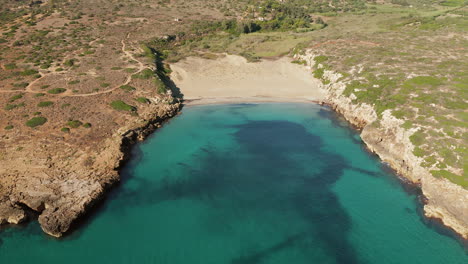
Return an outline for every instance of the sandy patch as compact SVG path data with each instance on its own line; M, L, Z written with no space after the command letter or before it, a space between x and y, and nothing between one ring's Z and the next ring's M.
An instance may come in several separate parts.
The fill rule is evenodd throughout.
M312 101L319 102L324 99L325 93L320 87L320 81L314 78L310 72L303 66L291 63L291 59L285 57L275 60L264 60L260 62L250 63L243 57L232 55L227 56L214 60L192 57L171 65L172 71L171 78L184 96L184 99L193 104L210 103L275 101Z

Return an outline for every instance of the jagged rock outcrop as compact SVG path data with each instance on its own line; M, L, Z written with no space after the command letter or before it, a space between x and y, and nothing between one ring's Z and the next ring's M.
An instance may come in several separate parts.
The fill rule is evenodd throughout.
M420 165L422 160L413 154L414 147L409 138L416 130L412 129L407 130L401 126L403 122L392 115L390 110L383 111L381 119L377 117L372 105L352 102L353 95L347 97L343 93L347 85L339 80L342 75L326 70L323 76L331 82L321 87L327 92L326 103L353 125L361 129L361 137L370 151L376 153L382 160L390 165L396 172L410 181L419 185L425 198L424 211L426 216L439 219L446 225L458 233L464 238L468 240L468 190L445 179L433 177L428 170ZM314 59L316 55L311 49L304 54L296 55L296 59L305 61L310 71L315 63Z

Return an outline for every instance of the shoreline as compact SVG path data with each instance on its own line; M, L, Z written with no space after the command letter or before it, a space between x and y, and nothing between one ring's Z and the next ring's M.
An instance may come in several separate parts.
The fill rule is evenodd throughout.
M328 85L313 77L311 72L315 54L310 50L305 53L294 58L306 61L306 65L295 65L290 68L292 58L282 58L275 61L264 61L248 64L244 58L232 55L227 56L214 61L200 58L191 57L172 65L171 69L175 65L173 73L171 77L186 99L183 103L187 106L213 104L279 102L290 102L315 103L328 106L337 114L345 119L351 126L359 131L359 135L368 151L378 156L379 160L391 167L397 177L416 185L421 190L422 200L426 202L420 204L423 209L423 217L429 221L442 221L443 226L457 234L463 242L468 241L468 226L466 208L468 204L468 192L461 187L442 179L436 179L419 165L419 161L412 152L413 146L409 139L412 132L405 130L399 126L399 120L393 117L390 113L386 113L378 126L371 125L378 119L373 106L366 104L357 104L342 94L347 85L339 81L339 74L328 70L324 73L331 82ZM304 72L312 79L304 82ZM297 72L298 67L302 68L299 76ZM270 78L276 78L277 82L272 82ZM453 200L460 201L453 205Z
M235 104L260 103L312 103L320 105L324 105L324 101L320 100L316 100L304 98L289 98L258 96L252 97L215 97L207 98L209 97L194 98L184 99L182 103L186 106L209 105Z

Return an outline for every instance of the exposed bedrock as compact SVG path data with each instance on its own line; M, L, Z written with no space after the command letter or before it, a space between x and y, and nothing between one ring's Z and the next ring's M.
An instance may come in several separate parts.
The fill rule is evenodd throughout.
M400 175L412 182L419 185L425 198L424 211L426 216L439 219L446 225L468 240L468 190L445 179L433 177L427 169L421 166L422 159L413 154L414 147L409 138L416 130L412 129L407 130L402 127L403 121L394 117L389 109L383 112L382 117L378 119L376 113L371 105L363 103L356 103L352 100L352 96L348 97L342 94L347 85L338 80L342 75L329 71L325 71L324 76L332 82L322 87L327 92L327 97L324 102L329 105L353 125L361 129L361 137L368 149L378 155L382 161L386 162ZM307 62L307 66L311 71L315 55L311 50L302 55L297 55L298 58Z
M180 103L163 103L154 105L150 110L143 113L139 113L139 117L121 128L108 138L98 147L85 150L76 150L83 155L77 155L72 159L67 160L56 158L54 153L44 153L40 152L32 154L39 160L43 157L50 157L45 165L25 164L20 171L13 169L0 169L0 174L5 177L0 178L0 224L17 224L25 220L27 215L24 211L29 209L39 213L38 220L44 232L58 238L68 231L75 221L82 216L99 200L103 198L107 190L115 183L119 181L119 170L125 160L129 158L132 146L138 141L143 139L162 124L166 120L177 114L180 108ZM87 161L90 157L95 157L91 167Z

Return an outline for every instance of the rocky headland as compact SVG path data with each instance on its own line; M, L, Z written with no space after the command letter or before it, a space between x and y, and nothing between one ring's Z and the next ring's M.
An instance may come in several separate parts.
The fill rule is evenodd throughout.
M14 151L8 151L8 145L2 145L6 155L0 161L0 174L2 178L0 182L0 224L17 224L27 220L27 211L33 210L38 216L38 220L44 232L55 237L59 237L66 233L77 219L82 216L99 200L103 198L108 188L119 181L119 170L124 161L129 158L131 147L138 141L142 140L161 125L165 121L177 114L182 105L170 95L165 95L155 101L136 116L128 116L126 124L103 140L83 145L73 145L63 140L54 140L47 136L28 146L29 151L21 151L23 157L18 157L18 153Z

